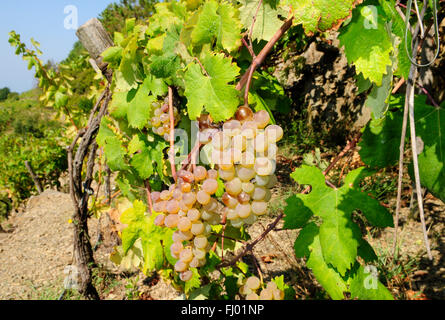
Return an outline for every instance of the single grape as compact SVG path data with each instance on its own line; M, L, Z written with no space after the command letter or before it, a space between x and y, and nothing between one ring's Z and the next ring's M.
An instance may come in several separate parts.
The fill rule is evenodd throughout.
M256 122L252 121L247 121L242 125L241 134L240 132L241 136L242 136L248 140L255 138L258 129L257 124Z
M187 216L192 222L196 222L200 219L201 215L200 211L195 208L191 208L187 213Z
M180 252L179 256L182 261L187 263L191 261L193 258L193 254L192 249L188 248L186 248Z
M213 179L207 179L203 182L202 186L202 190L209 194L209 195L213 195L217 190L218 188L218 184L217 180Z
M241 152L246 150L247 144L247 138L244 136L240 134L238 134L232 138L232 146L233 148L241 151Z
M251 196L253 200L259 201L264 199L266 195L266 188L258 186L256 186Z
M196 181L201 181L205 179L207 175L207 170L202 166L197 166L194 171L194 176Z
M169 115L165 113L164 113L160 115L160 119L162 123L166 123L169 122Z
M195 256L189 264L189 267L194 268L198 268L200 265L200 259L199 259Z
M240 163L240 165L244 167L251 168L254 166L255 162L255 156L252 152L248 151L244 151L246 152L243 152Z
M219 171L219 175L221 178L222 179L227 181L232 180L235 176L236 172L235 171L235 167L234 169L233 164L231 168L227 170L220 168Z
M188 192L190 193L184 193L183 196L182 200L187 206L191 206L194 205L197 199L197 195L193 192Z
M250 276L252 277L247 278L245 285L246 286L254 291L258 289L259 288L261 284L260 279L254 276Z
M164 200L168 200L171 199L172 195L172 193L168 190L163 190L160 194L160 199L166 201Z
M227 192L232 196L236 197L242 190L242 184L241 180L237 177L235 177L235 178L225 183L225 187Z
M189 183L183 183L181 186L181 190L183 193L187 193L191 191L191 184Z
M280 126L276 125L269 125L265 130L265 135L266 135L269 142L270 143L275 143L279 141L283 138L284 132L283 134L283 130Z
M255 178L255 183L259 186L263 186L261 187L267 186L270 181L270 177L272 176L262 176L256 175Z
M227 208L228 209L227 212L226 218L230 220L232 220L239 219L239 215L238 214L235 210Z
M189 231L192 226L192 223L188 217L181 217L178 221L177 226L180 231L184 232Z
M257 174L257 175L264 176L273 174L274 170L274 166L271 160L267 158L263 157L259 157L261 158L256 158L254 168Z
M180 253L184 248L183 244L181 243L183 242L174 242L170 247L171 252L177 255L181 254Z
M193 255L198 259L204 259L206 256L206 252L207 254L206 250L202 249L194 248L193 251Z
M178 260L175 265L174 267L175 271L179 272L183 272L187 270L188 266L189 265L185 262L181 260Z
M172 200L167 201L166 208L167 212L171 214L176 214L179 210L179 204L177 200L172 199Z
M191 240L194 236L191 232L192 231L178 231L180 236L182 240L183 241L187 241Z
M257 123L258 127L258 128L262 129L266 127L270 121L270 117L269 113L265 110L260 110L254 114L254 121Z
M253 201L251 204L252 212L256 215L258 216L263 215L267 212L267 202L263 201Z
M174 190L172 195L173 199L178 200L176 201L180 201L182 199L182 195L183 193L179 188Z
M272 290L268 289L263 289L260 294L260 300L271 300L273 299L273 295Z
M250 216L252 209L251 211L251 206L249 203L245 204L240 204L242 203L238 204L236 208L236 212L237 212L240 218L246 218Z
M157 226L163 226L164 224L165 215L164 214L160 214L158 215L157 215L154 221L154 224Z
M204 227L203 223L199 222L194 222L196 223L192 223L191 228L190 230L193 235L199 235L203 233L205 228Z
M208 204L210 202L211 196L206 192L202 190L201 190L197 192L197 197L196 197L198 202L203 205Z
M190 280L193 276L193 272L189 270L186 271L182 272L181 272L179 276L182 281L186 282Z
M266 137L264 133L261 133L257 135L254 140L254 147L256 152L262 153L266 151L268 147L268 142Z
M179 220L179 216L176 214L168 214L164 220L164 223L166 227L171 228L175 228L177 225Z
M250 199L251 198L249 194L243 191L243 192L240 193L237 198L240 203L243 204L249 203Z
M199 249L204 249L206 248L208 244L208 240L205 236L201 235L199 235L194 238L194 246Z
M229 193L225 192L222 197L222 201L226 207L234 209L238 203L238 202L237 198L231 196Z
M207 174L207 178L210 179L217 179L218 175L218 172L216 170L212 169L210 170L208 170Z
M243 106L242 106L238 108L235 114L235 117L237 121L243 122L248 120L252 120L254 116L253 112L250 108Z
M237 176L244 182L248 182L255 177L256 173L254 169L241 166L237 166L236 169Z
M271 281L269 283L268 281L266 288L270 290L278 289L277 288L277 286L275 282Z
M255 189L255 185L253 183L249 182L243 182L242 185L242 191L250 195L254 190Z

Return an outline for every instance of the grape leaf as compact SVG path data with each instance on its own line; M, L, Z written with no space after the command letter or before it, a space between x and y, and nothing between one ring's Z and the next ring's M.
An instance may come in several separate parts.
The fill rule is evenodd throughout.
M146 179L153 175L154 169L154 164L158 169L158 174L163 177L162 169L163 163L164 165L163 150L167 147L167 143L163 140L159 140L157 139L152 142L148 141L144 135L139 135L139 142L138 146L140 152L134 155L131 160L131 164L138 173L141 179L145 180Z
M313 222L312 222L306 225L300 232L294 244L294 248L295 252L297 258L302 258L304 257L308 258L310 254L310 246L313 242L315 237L319 235L319 229L317 225Z
M151 216L146 216L146 206L141 200L135 200L132 207L123 212L120 219L122 223L128 225L125 229L122 230L122 246L125 254L132 248L137 239L141 239L144 258L144 262L143 271L145 275L149 271L162 268L164 260L164 249L162 243L172 235L171 230L154 225L154 220L158 214L153 213Z
M361 158L364 163L371 167L375 167L382 168L396 163L399 158L399 152L395 151L399 149L402 124L402 117L403 115L401 110L387 113L386 117L379 119L372 119L363 130L361 141L359 144L360 149L359 152Z
M130 103L127 112L127 116L128 122L130 126L135 128L142 129L148 122L150 118L151 114L151 104L155 101L155 97L153 95L149 95L151 90L152 81L150 77L146 77L144 81L139 87L134 98Z
M367 6L362 5L356 8L353 12L353 16L350 23L343 27L339 36L340 44L345 47L345 52L348 62L355 65L357 73L362 73L365 79L369 79L381 87L383 75L387 73L387 66L392 66L391 54L393 51L393 46L391 37L386 28L386 22L383 15L379 14L375 17ZM376 6L381 11L381 6Z
M392 88L392 84L393 76L392 69L389 65L387 68L387 73L383 77L381 86L374 85L365 102L365 106L372 110L372 115L374 119L379 119L383 117L386 111L389 104L388 100L390 96Z
M311 184L313 190L307 195L299 194L295 196L302 201L302 205L292 207L295 212L291 215L285 215L285 223L292 224L289 220L308 209L315 215L321 217L323 221L319 230L319 237L322 250L323 256L327 264L331 264L343 276L355 261L357 256L357 250L361 237L359 227L351 220L351 215L353 211L358 209L362 211L367 218L372 223L384 226L392 225L392 217L386 209L379 206L378 202L359 190L357 190L358 183L364 175L364 168L362 168L351 171L345 179L345 184L341 187L337 189L328 188L325 184L325 178L321 171L314 167L304 165L295 171L290 175L294 180L303 185Z
M262 40L269 41L275 33L282 25L283 21L279 19L279 15L286 17L287 15L286 11L278 7L278 0L263 0L257 14L257 9L259 4L259 0L241 0L240 15L240 19L245 29L250 30L253 22L253 18L256 14L256 19L252 33L252 40Z
M388 18L388 20L392 22L391 27L393 33L400 39L398 47L397 59L398 61L398 67L394 75L405 77L403 78L408 79L411 62L406 52L406 42L411 43L412 37L411 33L409 31L407 41L405 41L405 23L395 8L396 8L395 1L393 0L379 0L379 3L383 9L385 13Z
M338 1L326 0L284 0L284 3L289 5L295 17L294 24L302 24L306 33L310 35L318 31L324 32L331 29L335 29L345 20L351 15L351 11L357 3L361 3L361 0L342 0Z
M210 113L215 122L223 121L233 116L239 104L238 96L239 92L235 89L235 86L229 83L235 81L240 69L222 54L205 54L201 61L206 73L205 75L200 66L195 62L191 63L187 68L185 75L185 95L188 100L187 106L190 120L196 120L201 114L203 108Z
M429 190L435 196L445 201L445 168L444 164L445 158L445 103L442 103L441 107L435 107L426 104L425 98L419 99L415 103L415 115L416 135L420 137L424 144L423 151L418 155L419 171L421 184Z
M106 158L107 163L111 170L115 171L120 170L127 170L128 166L125 161L126 151L119 138L110 128L112 124L111 120L106 117L102 117L101 123L98 134L96 140L99 146L104 148L104 151Z
M201 10L195 27L191 35L192 42L197 45L211 44L216 38L216 43L219 48L224 49L231 52L237 49L241 46L241 24L239 20L237 10L229 3L224 2L220 3L214 0L210 0L205 2Z
M120 71L122 76L120 85L125 86L123 87L137 88L138 82L140 82L143 77L142 72L139 66L139 63L137 55L138 46L137 39L137 35L133 35L129 40L127 46L123 49L121 62L118 70ZM123 89L119 91L124 91Z
M348 290L345 282L342 278L339 273L338 273L326 263L322 251L322 246L321 246L319 237L318 235L314 237L314 240L310 246L310 255L307 261L307 266L311 268L317 280L323 287L333 300L339 300L344 299L344 293Z

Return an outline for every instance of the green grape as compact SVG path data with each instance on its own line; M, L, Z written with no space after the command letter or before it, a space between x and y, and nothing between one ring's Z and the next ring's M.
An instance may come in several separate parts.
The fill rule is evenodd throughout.
M179 202L176 200L172 199L167 202L166 207L167 212L171 214L175 214L178 213L179 209Z
M202 234L204 231L205 230L204 225L202 222L194 222L196 223L192 223L191 228L191 233L196 236Z
M234 169L233 164L231 168L227 170L220 168L219 170L219 174L220 178L227 181L232 180L235 176L236 172L235 171L235 167Z
M206 192L202 190L198 191L198 192L196 197L198 202L202 205L208 204L210 202L211 196Z
M187 213L187 216L193 223L198 221L200 219L201 215L200 211L195 208L191 208Z
M217 190L218 188L218 184L217 180L213 179L207 179L203 182L202 186L202 190L209 194L209 195L213 195Z
M254 121L256 122L259 129L263 129L264 128L269 124L270 120L270 116L268 112L264 110L260 110L254 114Z
M193 276L193 272L189 270L187 271L181 272L180 275L180 279L185 282L190 280Z
M273 295L272 290L267 289L263 289L260 294L260 300L271 300L273 299Z
M179 220L179 216L176 214L171 214L167 215L164 221L165 226L169 228L175 228L177 225Z
M246 296L246 300L260 300L259 296L255 293L251 293Z
M189 263L193 258L193 254L192 249L188 248L184 248L179 254L180 260L186 263Z
M240 218L248 218L252 211L251 209L251 205L247 203L248 204L240 204L242 203L238 204L236 208L236 212L237 212Z
M160 214L158 215L157 215L154 221L154 224L157 226L163 226L164 224L165 215L164 214Z
M246 286L254 291L258 289L259 288L261 284L260 279L254 276L250 276L252 277L247 278L245 285Z
M200 249L205 249L207 247L208 243L208 241L206 237L202 235L197 235L194 239L194 244L195 248Z
M241 166L237 166L236 169L236 173L239 178L244 182L248 182L255 177L256 173L254 169Z
M252 212L256 215L258 216L263 215L267 212L267 202L263 201L253 201L251 204Z
M185 262L181 260L178 260L175 265L174 267L175 271L179 272L183 272L187 270L188 266L189 265Z
M236 197L242 190L242 184L241 180L237 177L235 177L235 178L225 183L225 187L227 192L232 196Z
M190 230L192 226L192 223L188 217L183 217L178 220L177 226L180 231L185 232Z
M200 166L197 166L194 171L194 176L196 181L200 181L204 180L207 176L207 171L204 167Z

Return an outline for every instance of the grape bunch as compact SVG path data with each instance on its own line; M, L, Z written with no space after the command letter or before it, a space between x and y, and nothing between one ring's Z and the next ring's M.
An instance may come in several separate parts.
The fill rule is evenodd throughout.
M216 193L218 186L217 178L218 174L216 170L208 170L201 166L196 166L193 172L182 170L178 171L176 184L174 184L167 190L160 192L153 192L151 196L153 203L153 210L161 213L155 219L155 224L159 226L163 226L176 229L172 237L173 243L170 248L171 254L177 261L174 268L179 274L181 280L186 281L190 280L193 274L190 268L197 268L205 265L206 261L206 255L210 248L208 240L211 230L211 225L215 225L221 223L221 217L219 213L223 206L212 196Z
M260 279L254 276L250 276L240 288L239 291L240 295L247 300L284 300L284 291L278 289L276 283L272 281L268 282L265 288L261 288L261 283Z
M211 137L212 151L212 162L218 165L218 173L220 178L225 181L225 192L221 198L225 206L223 213L233 227L239 228L244 224L253 224L259 216L266 214L268 203L271 197L270 189L276 184L277 178L274 173L276 167L277 143L283 136L283 129L276 125L269 125L270 117L267 111L261 110L255 113L249 108L242 106L237 110L235 118L223 123L223 131L213 132Z
M169 141L170 135L170 127L169 104L168 97L163 101L157 101L152 104L152 108L154 109L154 115L149 122L148 127L151 128L153 133L159 135L164 138L165 141ZM177 107L173 107L174 123L175 127L179 121L179 116Z

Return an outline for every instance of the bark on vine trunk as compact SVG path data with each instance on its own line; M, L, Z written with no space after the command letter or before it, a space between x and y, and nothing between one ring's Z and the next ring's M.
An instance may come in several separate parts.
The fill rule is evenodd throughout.
M95 264L92 246L89 238L88 229L88 220L89 216L88 201L89 197L94 193L91 187L93 177L97 148L96 138L102 117L106 114L109 103L111 99L110 86L112 78L111 72L107 70L107 65L100 62L100 53L113 45L111 40L105 30L97 19L92 19L78 29L77 34L81 42L88 51L93 59L100 63L101 69L109 84L97 101L91 113L86 127L79 131L77 135L68 149L68 166L70 182L70 193L74 206L73 222L74 228L73 240L74 244L74 264L77 268L78 274L78 285L79 291L86 299L100 299L99 295L92 282L92 268ZM80 138L81 140L74 155L74 150ZM86 161L86 167L84 171L85 159Z

